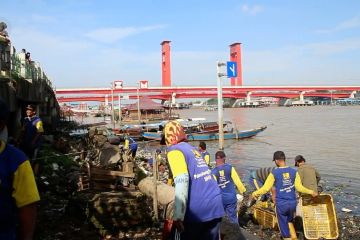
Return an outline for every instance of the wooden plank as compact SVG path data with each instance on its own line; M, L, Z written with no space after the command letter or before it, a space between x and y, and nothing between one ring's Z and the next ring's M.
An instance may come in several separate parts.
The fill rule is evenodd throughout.
M105 183L93 182L93 189L98 190L110 189L113 190L120 190L118 191L124 190L128 191L131 190L135 191L135 187L131 186L129 187L125 187L119 184L120 185L116 185L111 183Z
M110 183L114 183L117 181L115 180L114 180L102 177L97 177L99 178L93 178L91 182L92 182L107 183L105 182Z
M128 177L131 178L135 176L135 174L134 173L130 173L118 171L107 170L103 169L96 168L92 168L90 169L91 175L95 174L100 174L112 176L124 177Z
M106 179L110 181L113 180L119 179L121 177L116 176L101 174L93 174L91 180L101 179L105 180Z
M80 191L85 190L90 188L90 184L89 183L83 184L84 183L79 183L78 188L79 189L76 191Z
M91 182L88 180L83 181L85 180L81 181L79 181L79 184L87 184Z
M107 183L102 183L94 182L93 184L93 188L97 190L101 190L108 189L115 190L119 187L113 184Z

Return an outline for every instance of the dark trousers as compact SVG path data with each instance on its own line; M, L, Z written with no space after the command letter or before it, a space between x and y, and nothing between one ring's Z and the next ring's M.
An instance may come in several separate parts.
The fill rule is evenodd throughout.
M37 149L39 148L32 147L31 144L22 143L20 146L20 148L26 155L27 156L28 156L30 162L33 163L33 158L35 157L36 159L36 154L38 150Z
M276 207L276 211L277 219L282 237L285 238L290 238L290 232L288 223L293 221L294 216L295 212L297 203L296 200L282 201L278 201L278 199L277 198Z
M237 202L233 203L227 204L224 204L224 209L226 213L227 217L228 216L231 223L238 224L238 220L237 207Z
M217 218L207 222L200 222L196 223L192 222L184 222L184 225L185 231L179 234L175 233L175 235L180 235L180 238L176 238L176 236L172 239L189 240L220 240L220 228L221 218Z

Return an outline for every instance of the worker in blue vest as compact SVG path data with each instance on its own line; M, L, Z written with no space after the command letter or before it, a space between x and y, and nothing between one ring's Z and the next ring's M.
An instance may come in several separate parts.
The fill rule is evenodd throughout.
M127 135L126 134L125 140L124 149L129 149L130 151L130 153L133 159L135 158L137 151L138 145L136 141L132 138Z
M39 150L41 146L43 141L42 138L43 132L44 134L43 124L42 120L36 115L36 109L35 105L30 104L26 106L26 116L23 121L23 126L21 135L20 140L20 149L24 151L32 162L36 159Z
M275 202L276 210L275 208L279 226L283 239L296 239L296 233L292 222L296 208L297 203L296 198L296 194L295 190L299 192L312 195L314 198L318 194L312 190L306 188L302 185L300 176L296 170L286 165L286 158L284 152L280 151L276 151L274 154L273 159L277 167L270 173L265 182L263 186L258 190L252 193L252 197L255 198L266 193L275 185L276 195Z
M33 235L36 221L36 204L40 199L36 185L34 175L28 158L23 152L6 142L3 138L0 142L0 239L8 240L23 239L33 239ZM5 127L9 112L6 103L0 99L0 136Z
M202 156L208 166L210 167L210 155L208 151L206 149L206 143L202 141L199 144L198 148L200 153L201 153Z
M215 177L220 188L222 193L222 200L224 207L226 213L231 223L238 224L237 203L237 196L238 192L242 194L246 191L246 189L236 171L234 167L229 164L225 162L226 154L222 151L218 151L215 155L216 168L212 169L212 173Z
M220 190L214 178L212 177L211 172L198 150L186 142L186 135L180 123L176 121L170 121L164 127L164 134L161 143L166 144L168 148L167 157L174 180L175 184L175 191L173 224L176 229L175 232L177 239L186 240L198 239L205 240L219 240L220 236L220 225L221 219L224 215L224 209L222 203L222 198Z

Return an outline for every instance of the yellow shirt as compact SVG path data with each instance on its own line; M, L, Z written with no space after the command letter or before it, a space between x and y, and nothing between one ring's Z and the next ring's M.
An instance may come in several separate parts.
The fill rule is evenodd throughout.
M30 163L27 159L19 165L13 174L13 185L12 183L13 188L12 197L15 199L16 205L19 208L35 202L39 201L40 199L34 176ZM24 157L23 153L19 150L13 147L12 146L11 152L11 156L15 156ZM0 155L5 153L4 152L6 145L4 142L0 141ZM19 152L12 152L17 151Z

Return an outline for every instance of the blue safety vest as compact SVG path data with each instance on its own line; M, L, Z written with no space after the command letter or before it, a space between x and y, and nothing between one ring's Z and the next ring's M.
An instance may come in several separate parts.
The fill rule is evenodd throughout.
M129 147L132 151L136 151L138 147L138 144L137 143L133 138L129 137Z
M197 149L186 142L180 143L170 147L168 151L179 150L184 154L189 176L189 181L188 198L187 207L185 215L185 221L192 222L205 222L214 219L224 217L224 211L220 189L212 176L210 170Z
M13 188L13 178L14 174L18 168L27 158L24 153L14 147L14 146L7 144L4 150L0 155L0 239L12 239L15 235L15 229L17 218L17 209L15 201L12 196Z
M34 137L37 133L38 130L37 130L36 126L39 121L41 121L41 119L37 116L35 116L31 118L26 117L24 121L25 133L23 141L24 144L28 144L30 147ZM39 147L41 144L41 138L39 137L36 142L34 147Z
M209 156L209 160L210 159L210 155L208 151L206 149L204 152L200 152L202 156L203 159L205 159L205 156ZM209 163L210 165L210 162Z
M296 170L290 167L285 167L283 168L275 168L272 172L273 175L275 179L276 197L277 202L279 201L283 201L296 200L295 185Z
M225 164L216 167L212 170L212 174L216 176L218 184L222 192L223 205L224 204L230 204L235 203L237 202L236 193L237 195L236 187L231 177L231 173L232 167L230 164L225 163Z

